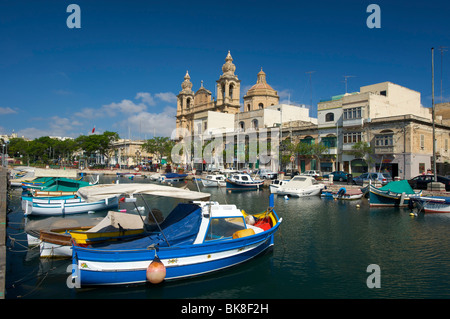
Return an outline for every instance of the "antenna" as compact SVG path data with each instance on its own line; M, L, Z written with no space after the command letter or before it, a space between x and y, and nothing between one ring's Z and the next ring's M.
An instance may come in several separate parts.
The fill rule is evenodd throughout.
M443 68L443 52L448 51L446 46L439 46L439 48L441 55L441 75L440 82L441 90L441 94L440 99L441 97L441 104L443 101L443 93L442 84Z
M344 76L345 88L345 93L347 93L348 79L349 78L354 77L356 76L348 75L344 75L343 78Z
M309 71L305 72L305 74L309 74L310 90L310 107L312 110L312 73L314 73L317 71Z

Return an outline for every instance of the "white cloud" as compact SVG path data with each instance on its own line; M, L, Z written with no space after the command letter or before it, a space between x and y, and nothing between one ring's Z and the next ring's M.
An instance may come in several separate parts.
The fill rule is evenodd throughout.
M176 113L176 108L167 106L161 113L155 113L143 112L134 115L130 117L125 121L121 122L121 126L125 129L129 126L133 130L134 134L140 133L142 135L147 135L147 139L153 137L154 132L156 136L171 136L172 131L175 129L176 125L175 117Z
M136 95L135 99L141 99L142 101L143 102L151 106L154 106L156 103L150 93L144 92L140 92Z
M125 99L118 103L112 103L108 105L103 105L102 108L109 116L114 116L118 115L117 112L126 113L139 113L145 110L146 110L147 106L144 103L136 104L130 100Z
M0 115L13 114L17 113L18 112L13 109L9 107L0 107Z
M175 94L171 92L163 92L155 94L155 98L156 97L165 102L171 103L175 103L177 102L177 98Z

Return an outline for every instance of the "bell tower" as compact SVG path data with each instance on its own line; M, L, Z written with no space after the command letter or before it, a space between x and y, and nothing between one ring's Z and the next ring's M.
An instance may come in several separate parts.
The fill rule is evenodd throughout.
M181 85L182 89L177 96L177 104L176 127L177 129L182 128L190 130L190 124L188 119L193 111L194 103L194 93L192 90L192 85L188 71L187 71L183 81Z
M234 114L240 111L240 81L234 73L237 67L232 63L233 59L229 50L225 60L226 61L222 68L223 73L217 81L217 102L216 106L217 110L221 112L230 113Z

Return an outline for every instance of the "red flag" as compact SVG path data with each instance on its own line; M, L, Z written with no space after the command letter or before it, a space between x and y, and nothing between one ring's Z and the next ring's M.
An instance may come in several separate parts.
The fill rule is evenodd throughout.
M92 128L92 133L96 132L95 131L95 125L93 129Z

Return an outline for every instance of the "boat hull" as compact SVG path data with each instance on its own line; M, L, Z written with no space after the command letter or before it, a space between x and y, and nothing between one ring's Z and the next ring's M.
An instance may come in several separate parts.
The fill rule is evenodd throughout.
M285 195L293 197L301 197L316 196L320 194L322 189L322 188L301 189L287 189L282 187L278 190L277 195L285 196Z
M388 191L384 191L377 188L369 184L369 199L371 207L405 207L409 205L410 197L420 196L420 193L416 194L411 194L399 193Z
M259 182L241 183L230 181L228 178L226 181L226 185L227 189L246 190L256 190L262 187L263 183L264 182Z
M279 226L278 222L273 228L255 235L221 242L175 247L161 247L157 253L159 258L166 268L166 275L165 280L173 280L197 276L234 266L253 258L274 244L273 236ZM73 281L83 286L88 285L112 285L145 283L147 266L156 258L154 250L143 249L122 251L87 249L80 247L74 246L73 257L73 271L72 275Z
M102 210L113 209L118 207L118 197L112 197L111 199L94 202L90 203L82 201L73 203L72 201L67 203L63 201L59 203L35 203L28 200L26 204L25 215L51 216L66 215L75 214L86 213L90 211L97 211Z
M446 197L419 197L411 199L412 203L416 205L420 212L421 211L422 211L426 213L450 213L450 198Z

